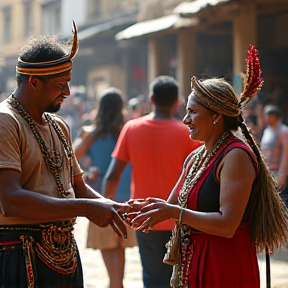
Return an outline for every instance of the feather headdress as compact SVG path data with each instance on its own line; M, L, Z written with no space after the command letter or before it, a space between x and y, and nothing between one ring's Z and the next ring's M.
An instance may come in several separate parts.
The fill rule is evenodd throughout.
M56 75L68 71L72 69L72 61L77 53L78 48L77 28L74 19L72 22L73 41L72 44L71 51L59 59L54 60L45 62L32 63L23 61L19 56L16 68L17 73L27 75L36 75L40 76L51 75Z
M73 40L71 49L69 57L69 59L73 60L78 51L78 46L77 29L76 24L74 20L72 20L72 26Z
M258 50L254 48L254 46L250 44L248 48L248 55L246 61L246 73L243 80L243 87L242 91L240 95L239 103L239 107L241 108L247 104L261 89L263 85L264 82L262 78L262 72L260 66L259 58L258 54Z

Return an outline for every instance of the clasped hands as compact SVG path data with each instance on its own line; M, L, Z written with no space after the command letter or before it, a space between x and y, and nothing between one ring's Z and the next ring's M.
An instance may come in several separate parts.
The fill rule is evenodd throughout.
M87 218L98 226L103 227L111 226L118 236L127 238L127 231L125 223L132 227L133 229L142 231L143 232L147 232L156 224L169 218L169 214L168 212L170 204L163 200L158 198L132 199L124 203L119 203L106 198L101 198L93 201L97 206L97 213L95 213L95 209L91 210L88 203L87 210Z
M170 218L169 215L169 204L165 201L161 199L157 198L150 197L145 199L131 199L125 203L130 204L130 210L128 213L124 213L123 215L126 223L136 230L139 230L146 233L156 224Z

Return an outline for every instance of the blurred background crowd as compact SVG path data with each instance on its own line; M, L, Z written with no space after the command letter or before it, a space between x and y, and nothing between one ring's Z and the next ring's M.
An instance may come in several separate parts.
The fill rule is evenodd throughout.
M145 114L150 110L148 85L158 75L170 75L178 80L180 91L180 96L184 103L190 91L190 79L194 74L198 77L223 77L232 83L237 92L241 91L241 75L245 70L245 60L247 48L250 43L256 46L259 50L265 84L261 93L247 111L247 119L259 140L265 125L263 107L269 103L282 108L283 122L287 124L288 101L286 95L288 91L287 81L288 73L286 68L288 44L287 37L283 37L288 23L288 3L284 0L198 0L191 1L175 0L164 1L156 0L72 0L0 0L0 89L1 99L5 98L15 88L15 68L18 51L30 36L37 36L41 34L52 34L65 42L71 41L71 19L75 19L78 27L79 51L74 63L71 85L71 99L67 100L61 112L71 127L73 140L75 138L80 127L87 124L95 114L101 93L108 87L117 87L123 92L127 109L127 119L136 114L134 107L138 106L139 115Z
M241 92L242 76L246 69L245 60L249 43L255 45L259 50L264 86L255 99L244 110L246 121L272 168L276 167L275 176L280 183L285 184L288 168L288 99L288 70L286 66L288 62L288 39L285 35L288 24L288 0L163 0L0 0L0 100L4 99L16 88L15 75L15 67L19 50L29 37L44 34L52 34L63 42L69 43L71 39L71 19L75 20L78 28L79 50L73 64L73 74L71 82L71 96L65 100L59 113L69 125L73 143L79 137L84 127L91 127L95 122L103 92L110 87L115 87L123 93L123 110L124 122L150 113L153 107L150 102L149 85L158 75L168 75L174 77L179 85L179 105L175 118L182 119L185 113L185 103L191 90L190 79L194 75L199 78L212 77L223 77L231 83L237 93Z

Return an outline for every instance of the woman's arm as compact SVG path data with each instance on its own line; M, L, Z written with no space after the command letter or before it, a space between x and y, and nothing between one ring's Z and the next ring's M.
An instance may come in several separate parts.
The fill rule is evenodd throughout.
M252 162L248 154L241 149L236 148L232 150L225 156L222 169L220 175L220 212L201 212L185 209L184 210L181 222L205 233L229 238L233 236L242 219L248 202L255 176L255 170ZM146 230L149 223L144 224L146 219L150 217L150 227L160 222L170 218L178 219L181 209L178 205L174 205L164 202L155 201L155 203L150 204L149 209L142 209L143 213L132 221L134 229Z
M127 162L118 159L113 157L111 160L109 167L106 173L102 182L102 193L106 198L113 199L115 196L116 191L122 174L127 164Z
M75 154L77 159L79 160L83 157L85 156L89 149L89 148L95 140L95 130L92 131L88 133L85 131L83 131L79 138L75 140L74 144L75 146Z
M221 173L220 174L220 212L206 213L194 211L186 209L183 214L183 223L187 224L192 227L206 233L231 238L240 224L242 219L248 202L255 176L255 170L252 162L248 154L244 150L236 148L232 150L225 156Z

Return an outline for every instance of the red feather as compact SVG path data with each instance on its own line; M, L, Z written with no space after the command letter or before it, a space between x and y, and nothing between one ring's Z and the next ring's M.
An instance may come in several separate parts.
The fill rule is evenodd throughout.
M239 103L242 107L243 106L254 96L260 91L262 87L264 82L261 75L262 73L260 66L259 58L258 54L258 50L254 48L254 46L250 44L248 50L248 55L246 61L246 74L243 80L243 88L240 99Z

